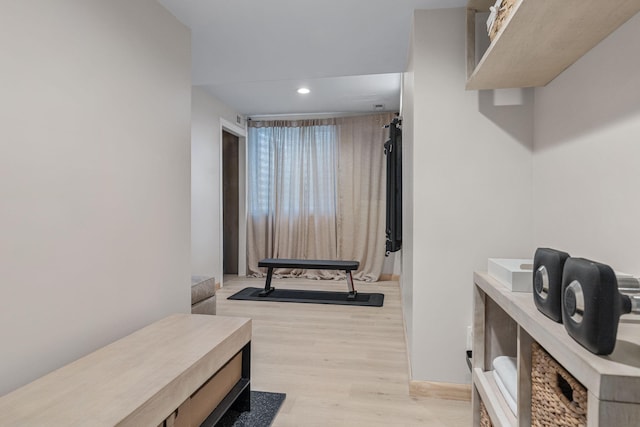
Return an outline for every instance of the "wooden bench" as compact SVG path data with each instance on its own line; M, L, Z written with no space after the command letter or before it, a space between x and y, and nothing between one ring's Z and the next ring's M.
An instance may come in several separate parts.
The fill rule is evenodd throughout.
M1 425L20 426L84 426L109 427L177 425L187 420L187 425L213 426L231 406L246 409L250 401L250 361L251 319L204 315L176 314L156 322L46 375L0 398Z
M275 288L271 287L271 282L274 268L289 268L308 269L331 270L345 270L348 288L348 299L355 299L357 294L353 284L352 271L359 269L359 261L327 260L313 260L291 259L280 259L268 258L259 261L258 266L268 269L264 290L259 295L264 297L270 294Z

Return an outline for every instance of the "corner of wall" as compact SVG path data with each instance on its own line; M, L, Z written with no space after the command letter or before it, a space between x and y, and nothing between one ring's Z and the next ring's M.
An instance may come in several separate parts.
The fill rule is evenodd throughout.
M466 70L464 33L466 12L464 8L415 11L412 55L413 73L413 150L411 157L415 165L408 179L412 184L412 248L404 253L403 272L403 288L411 288L412 343L411 354L413 380L437 383L464 383L469 381L468 369L464 361L468 329L472 316L471 290L473 270L486 270L487 257L525 257L531 245L531 210L532 104L525 101L522 105L498 107L494 105L494 94L465 90Z
M235 124L238 116L244 117L218 100L203 87L194 86L192 90L193 95L192 106L192 142L191 149L192 166L191 175L192 197L191 250L192 254L191 267L192 274L213 276L217 280L223 282L222 242L222 226L221 203L222 182L221 135L223 122Z

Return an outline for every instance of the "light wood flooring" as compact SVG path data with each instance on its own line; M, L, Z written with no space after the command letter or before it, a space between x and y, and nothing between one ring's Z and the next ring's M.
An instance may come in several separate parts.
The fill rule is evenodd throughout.
M471 404L466 402L410 397L408 388L409 374L398 282L354 283L360 292L379 292L386 295L383 308L312 304L241 301L226 300L228 296L248 286L264 287L264 279L224 276L224 287L217 292L217 314L227 316L244 316L253 318L252 356L252 390L286 392L287 396L273 426L401 426L466 427L471 425ZM346 291L346 282L302 279L273 279L274 288L283 288Z

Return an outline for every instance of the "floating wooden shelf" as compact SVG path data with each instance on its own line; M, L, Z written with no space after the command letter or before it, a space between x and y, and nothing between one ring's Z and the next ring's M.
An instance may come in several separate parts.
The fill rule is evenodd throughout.
M486 12L495 1L479 0L469 0L467 7L467 69L468 76L466 89L472 90L545 86L587 52L633 16L640 10L640 0L518 0L510 15L476 66L475 49L475 13Z

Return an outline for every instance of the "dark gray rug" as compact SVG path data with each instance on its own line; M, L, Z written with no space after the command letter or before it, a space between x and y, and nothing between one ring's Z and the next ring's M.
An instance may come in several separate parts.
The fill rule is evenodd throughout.
M263 297L258 295L264 288L248 287L227 298L233 300L269 301L326 304L365 306L382 307L384 299L384 294L376 293L362 293L358 292L354 300L347 299L348 292L340 292L320 291L306 290L276 289L267 296Z
M217 423L215 427L269 427L272 423L286 397L285 393L278 393L255 391L251 390L251 411L237 412L232 409L228 410L221 420Z

